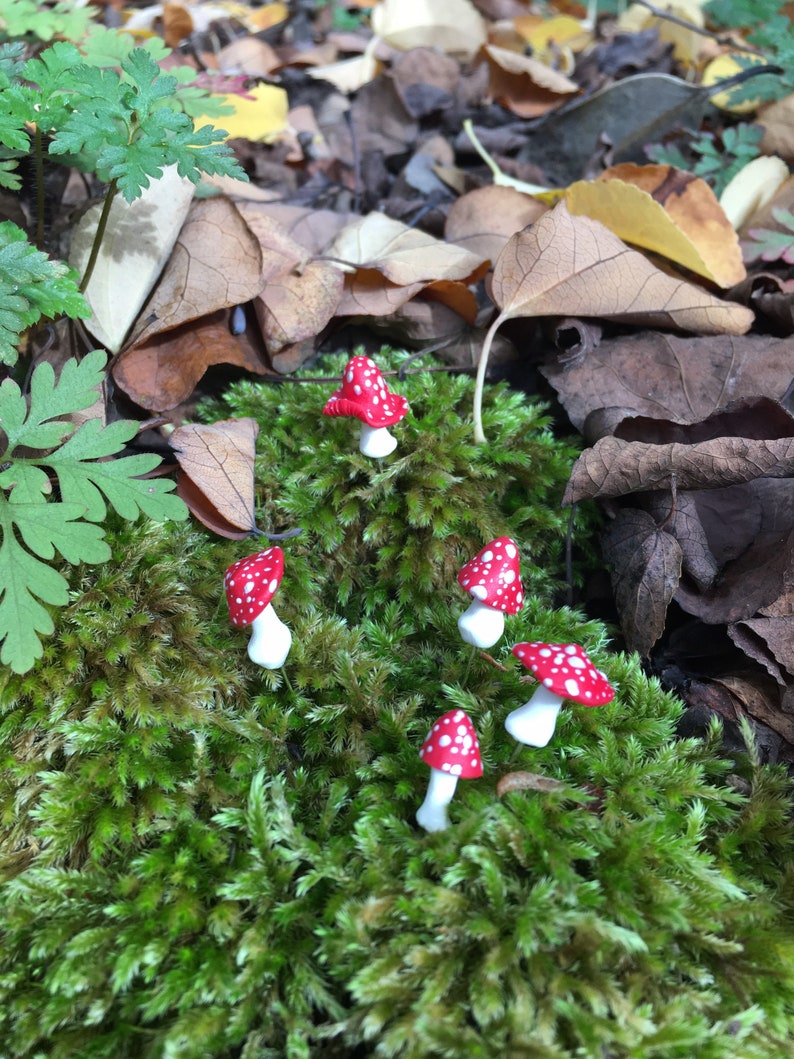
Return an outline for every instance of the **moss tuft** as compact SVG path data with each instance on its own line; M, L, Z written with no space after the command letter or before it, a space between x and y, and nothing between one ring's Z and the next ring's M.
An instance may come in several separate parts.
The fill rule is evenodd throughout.
M790 791L783 775L755 760L723 761L717 729L703 739L674 740L680 704L643 675L636 658L610 654L604 626L555 605L566 520L558 505L573 452L550 435L543 411L499 386L488 395L486 451L469 441L470 381L427 372L399 384L413 408L396 453L380 466L357 454L355 425L319 416L327 385L238 386L211 415L255 415L261 423L257 476L262 528L304 527L301 536L286 542L286 576L275 602L295 637L284 671L263 671L247 661L244 633L231 627L220 595L223 569L252 547L214 540L188 526L118 525L111 530L115 561L72 580L78 586L39 667L27 676L3 675L0 691L0 1054L59 1059L218 1059L526 1056L535 1059L768 1059L789 1054L794 998L791 922L792 840ZM618 689L614 702L597 710L565 708L550 746L536 750L514 744L503 728L504 716L528 697L528 683L508 647L531 638L581 641ZM520 542L528 601L492 654L502 670L460 642L455 621L467 604L454 573L486 540L505 532ZM486 776L458 786L447 832L426 835L413 822L428 776L416 752L434 718L456 705L470 712L480 736ZM561 781L548 793L524 790L497 797L499 777L523 769Z

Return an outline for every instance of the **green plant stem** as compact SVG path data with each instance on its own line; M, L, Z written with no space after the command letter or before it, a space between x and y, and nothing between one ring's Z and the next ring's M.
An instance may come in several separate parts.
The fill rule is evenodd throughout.
M501 312L493 321L485 337L480 355L475 382L473 401L474 439L477 444L484 444L486 440L482 423L482 403L485 379L489 355L495 334L501 324L507 318Z
M44 211L45 205L44 182L43 150L41 129L37 124L34 137L34 157L36 188L36 209L37 215L36 246L42 251L44 242Z
M87 287L97 261L100 248L109 218L113 202L118 191L118 184L116 178L110 183L97 226L89 258L79 289L80 293L84 293Z

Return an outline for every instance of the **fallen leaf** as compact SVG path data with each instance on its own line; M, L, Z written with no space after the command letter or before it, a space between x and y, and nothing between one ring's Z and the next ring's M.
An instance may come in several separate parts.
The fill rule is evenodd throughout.
M405 51L419 47L433 47L468 62L486 41L485 22L473 4L466 0L383 0L372 9L371 22L374 33L396 48Z
M675 59L689 66L693 66L696 62L701 50L703 39L702 28L705 23L700 0L661 0L655 6L655 10L650 12L645 5L633 4L618 18L618 26L621 31L632 32L653 29L657 32L661 40L673 44Z
M189 424L178 427L171 435L169 440L181 470L193 486L211 505L210 517L214 511L230 526L237 540L237 530L248 536L256 527L254 489L255 444L259 428L256 420L249 417L219 421L211 425ZM196 505L192 512L205 524L209 524L202 517L203 505ZM214 530L219 532L213 516Z
M258 243L235 206L223 197L194 202L174 248L160 282L147 306L147 313L132 336L132 344L138 344L156 334L217 311L250 301L262 289L261 268L261 252Z
M248 98L236 94L214 96L217 101L232 108L233 112L224 115L219 119L202 116L194 118L195 127L200 128L205 125L216 125L226 133L226 139L243 138L256 142L273 143L288 132L287 118L289 106L287 93L283 88L262 82L247 91Z
M768 203L790 175L788 167L782 159L772 156L759 156L748 163L732 178L721 194L719 202L727 217L737 231L744 226L750 216Z
M449 207L445 228L445 238L481 257L495 261L510 236L534 222L549 208L537 199L512 188L492 184L471 191L461 196Z
M569 97L580 92L579 86L572 80L534 58L488 44L482 50L488 61L490 73L490 91L495 101L519 116L525 118L540 117Z
M327 250L327 256L360 269L376 270L393 283L400 285L419 283L427 284L440 280L456 280L471 283L482 277L487 269L487 262L480 256L468 250L438 239L416 228L411 228L379 212L374 212L346 226Z
M781 617L756 616L729 626L729 634L734 642L750 657L761 663L780 685L787 686L794 678L794 617L789 615Z
M610 142L613 161L644 161L646 144L661 141L667 131L676 126L699 127L712 87L691 84L666 74L649 73L631 76L610 84L582 100L576 100L536 130L527 129L524 135L525 143L518 157L533 162L544 170L551 186L564 187L584 176L588 162L604 141Z
M301 271L285 271L271 278L267 283L263 292L253 303L272 366L279 372L293 371L316 350L317 340L325 327L337 312L344 288L344 273L325 262L312 261ZM303 345L301 359L296 360L294 346Z
M590 218L572 216L563 202L509 240L495 264L491 294L503 320L521 316L570 315L604 317L642 325L681 328L706 334L743 333L750 328L754 314L744 306L720 300L695 285L673 278L655 267L641 253L631 250L608 229Z
M455 103L454 94L460 82L460 66L455 60L433 48L416 48L398 56L392 68L394 86L407 111L413 118L420 119L439 110L446 110Z
M756 120L765 130L761 141L760 148L764 155L778 155L787 163L794 164L794 94L789 94L783 98L764 107L759 113Z
M711 550L707 534L701 519L695 496L691 491L677 490L674 505L670 494L661 492L650 494L647 511L658 525L664 525L666 530L674 537L681 547L683 571L689 576L701 592L707 591L714 583L720 571L720 565Z
M748 54L747 52L737 53L726 52L709 61L702 72L701 84L718 86L721 81L731 77L749 65L766 65L765 60L759 55ZM711 98L712 104L721 109L736 114L750 113L756 110L759 104L759 99L745 99L741 102L737 103L732 102L735 91L728 90L721 92L716 92Z
M720 576L708 592L702 594L682 580L675 600L682 609L709 624L723 624L751 619L775 601L790 588L794 574L794 489L790 480L759 478L743 485L697 492L695 500L713 552L721 566ZM722 542L728 543L727 553L736 556L725 563ZM743 542L745 546L741 551L738 546Z
M664 630L667 608L679 583L682 569L682 548L674 536L659 527L649 513L636 509L622 509L602 536L603 555L606 562L612 565L612 582L627 647L645 658Z
M248 205L241 205L240 210L250 229L259 241L262 257L262 291L254 300L254 309L272 365L277 371L294 370L314 352L318 336L337 312L344 288L344 273L329 261L312 261L310 252L271 217L268 210Z
M176 166L168 166L160 179L152 181L139 198L128 204L119 195L113 202L97 260L85 294L93 313L85 325L98 341L112 353L118 352L172 252L192 203L194 187L190 181L178 175ZM82 274L88 261L102 206L101 202L85 212L73 231L69 262Z
M573 467L563 500L565 505L585 499L620 496L643 490L669 488L674 477L681 489L705 489L745 482L759 477L784 478L794 475L794 439L786 438L775 441L754 441L743 438L727 437L692 445L673 444L661 445L625 441L612 437L603 437L579 457Z
M229 364L260 375L267 371L261 352L254 347L247 334L233 335L229 329L228 313L221 311L196 322L191 322L150 336L121 354L114 364L112 371L114 380L129 397L147 410L160 412L176 407L191 395L208 368L218 364Z
M746 275L737 234L709 185L703 180L671 166L626 163L609 168L594 181L578 181L565 191L566 206L571 214L587 216L602 223L623 240L659 254L725 288L740 282Z
M785 394L792 378L792 341L763 335L711 337L684 337L656 332L642 332L601 340L597 356L575 365L548 364L540 369L553 387L575 428L590 435L591 418L597 411L610 410L610 420L602 419L603 428L598 433L612 432L616 423L632 414L687 424L702 422L729 403L761 393L779 401Z

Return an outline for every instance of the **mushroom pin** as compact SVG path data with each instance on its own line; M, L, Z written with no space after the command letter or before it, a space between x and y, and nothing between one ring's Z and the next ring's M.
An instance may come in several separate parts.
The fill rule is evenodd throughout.
M284 566L284 556L281 548L275 546L240 560L231 565L225 573L224 582L231 623L237 626L252 625L252 633L248 647L248 654L252 661L268 669L275 669L283 665L290 649L292 639L290 630L277 616L270 602L281 582Z
M419 752L421 759L432 769L425 799L416 814L417 821L426 831L439 831L449 827L447 808L453 797L458 779L474 779L482 776L483 772L478 739L471 720L464 710L456 709L443 714L433 726Z
M364 356L354 356L345 367L341 387L329 397L322 414L330 416L353 416L361 421L359 448L364 455L374 458L380 458L390 454L396 447L397 441L386 428L395 424L404 418L408 410L408 403L405 398L388 390L379 369L371 358Z
M508 537L500 537L491 541L473 558L462 567L458 574L458 581L474 599L458 621L460 635L465 642L482 649L493 646L504 633L504 613L514 614L522 610L524 599L522 582L520 578L518 549L514 541Z
M566 699L592 708L606 704L614 698L615 692L604 674L595 668L583 648L573 643L561 644L534 642L527 642L514 645L512 652L533 674L540 684L529 701L509 714L505 722L505 728L518 742L537 747L545 747L553 735L559 710Z

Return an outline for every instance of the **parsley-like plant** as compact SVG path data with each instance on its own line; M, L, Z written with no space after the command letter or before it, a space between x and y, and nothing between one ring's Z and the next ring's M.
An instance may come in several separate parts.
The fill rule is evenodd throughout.
M57 551L69 563L107 561L111 555L101 523L106 519L108 503L123 518L134 519L142 512L155 520L186 518L183 501L171 494L175 483L166 479L141 479L161 461L156 454L139 454L112 459L137 432L136 421L116 421L105 426L95 417L76 425L69 417L95 403L99 386L104 378L105 352L96 350L80 361L68 360L56 382L52 366L43 362L32 372L28 402L15 382L7 378L0 386L0 569L4 572L0 584L0 661L20 673L28 671L43 651L39 635L53 632L53 620L45 604L60 606L68 601L68 581L50 563ZM56 487L59 500L49 498Z

